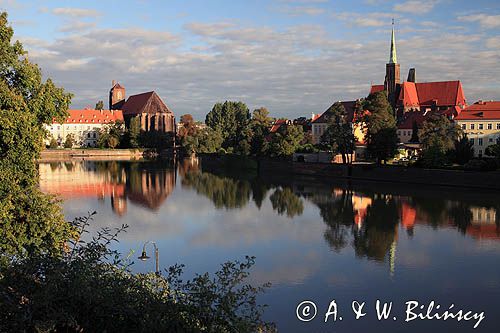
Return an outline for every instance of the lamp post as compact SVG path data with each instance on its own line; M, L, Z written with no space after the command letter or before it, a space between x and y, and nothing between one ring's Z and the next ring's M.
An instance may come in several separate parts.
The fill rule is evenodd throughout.
M151 243L152 244L153 244L155 252L156 272L155 272L158 277L161 273L159 269L159 253L158 248L155 242L153 241L146 241L148 242L144 243L142 253L140 257L137 258L143 261L146 261L151 257L147 256L146 249L147 244Z

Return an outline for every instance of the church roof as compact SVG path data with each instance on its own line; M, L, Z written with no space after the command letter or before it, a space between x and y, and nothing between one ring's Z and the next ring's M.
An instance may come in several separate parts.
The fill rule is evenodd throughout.
M124 115L134 115L144 113L173 113L170 109L154 91L143 93L131 96L127 99L126 103L122 107Z
M460 81L440 81L438 82L423 82L421 83L405 82L399 85L399 94L398 103L408 107L437 106L461 106L466 105L465 95ZM371 87L370 94L376 93L384 90L384 85L372 85Z

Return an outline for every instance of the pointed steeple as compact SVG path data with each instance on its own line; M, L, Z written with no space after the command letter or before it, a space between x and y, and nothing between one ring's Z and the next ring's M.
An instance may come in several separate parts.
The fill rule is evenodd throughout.
M395 38L394 23L394 19L392 19L392 30L391 45L390 58L389 63L392 64L394 63L395 64L397 63L397 59L396 44Z

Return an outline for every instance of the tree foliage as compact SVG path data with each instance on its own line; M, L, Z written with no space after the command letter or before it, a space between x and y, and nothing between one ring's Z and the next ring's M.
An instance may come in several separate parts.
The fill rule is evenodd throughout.
M206 117L205 122L207 126L208 126L221 135L223 140L222 147L225 149L236 147L241 139L239 135L245 128L248 124L250 119L250 113L248 108L244 103L240 102L227 101L223 103L216 103Z
M276 132L271 134L270 146L268 153L271 156L289 156L296 152L299 148L304 136L302 126L290 125L282 125Z
M342 154L343 164L352 163L352 157L355 147L355 137L353 133L351 122L348 122L346 110L340 101L332 105L328 111L328 124L326 130L322 136L321 141L325 144L336 154Z
M67 135L64 144L64 148L73 148L73 147L76 143L76 141L74 135L71 133Z
M430 167L439 167L449 163L448 156L449 152L455 148L455 143L461 134L461 130L459 126L451 121L447 117L436 114L425 120L419 133L420 141L422 145L422 159L425 166Z
M56 257L43 253L28 257L13 257L10 264L2 268L0 279L0 331L69 332L254 332L260 329L272 329L271 325L264 323L261 318L264 307L257 305L257 295L270 285L255 287L245 282L254 263L254 257L246 257L244 261L226 262L212 277L208 273L197 275L187 282L182 279L183 265L175 265L165 271L165 276L150 274L135 274L130 271L131 258L124 258L117 252L110 249L111 244L117 241L117 235L127 228L123 226L114 230L104 229L87 241L72 242L71 246ZM74 227L84 236L89 222L89 218L76 219Z
M103 110L104 108L104 102L101 100L97 102L95 108L97 110Z
M44 250L51 251L62 246L69 235L71 231L54 199L40 192L37 185L38 175L35 162L39 155L46 132L43 125L52 123L53 118L62 122L66 117L72 94L66 93L62 88L56 87L50 79L43 81L40 68L29 61L27 54L20 42L12 42L13 30L8 24L6 13L0 13L0 164L0 251L23 253L27 251Z
M396 152L398 140L396 122L392 109L387 99L387 95L385 91L372 94L371 93L365 101L365 106L369 113L366 117L367 129L366 139L368 152L376 159L378 163L393 158Z

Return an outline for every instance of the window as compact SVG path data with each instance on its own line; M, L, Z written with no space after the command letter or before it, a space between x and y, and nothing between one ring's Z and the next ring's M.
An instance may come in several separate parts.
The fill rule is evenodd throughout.
M489 139L490 144L491 143L493 142L493 138L491 136Z
M473 130L475 129L475 124L470 124L470 129Z
M470 142L473 146L475 141L474 139L475 138L470 138Z
M87 138L90 138L90 133L87 133Z
M466 124L462 124L462 129L466 130L464 129L466 129Z
M483 145L483 139L482 138L478 138L478 145L481 146Z
M93 132L93 138L96 138L96 134L97 133ZM481 138L481 140L482 140L482 139Z
M497 123L496 128L498 130L500 130L500 123Z
M479 130L482 130L483 128L483 124L479 124L478 127Z
M487 123L487 128L488 130L492 130L492 125L490 122L488 125Z

